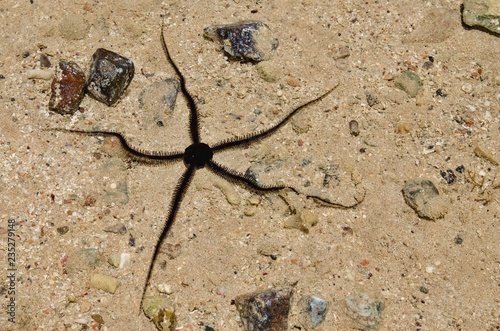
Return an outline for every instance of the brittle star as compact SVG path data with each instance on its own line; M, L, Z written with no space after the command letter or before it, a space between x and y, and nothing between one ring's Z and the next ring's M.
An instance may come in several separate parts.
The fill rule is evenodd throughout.
M152 258L149 265L141 297L140 308L142 306L156 260L163 242L175 219L183 198L196 171L205 168L217 175L235 183L243 185L259 192L273 192L289 189L297 194L303 194L294 187L285 185L265 185L248 175L225 166L213 159L214 154L229 149L250 144L269 136L285 125L293 116L301 110L319 102L329 95L335 88L329 90L320 96L301 105L291 111L279 121L267 128L248 134L229 138L210 146L202 141L199 130L199 117L197 105L186 86L185 78L171 57L165 39L162 26L160 37L163 49L168 62L173 68L180 83L180 90L187 102L189 110L189 131L191 143L184 151L164 152L149 151L133 147L122 133L115 131L100 131L65 129L51 129L55 131L98 136L108 136L117 138L125 152L127 160L139 164L165 164L182 160L187 168L179 179L172 195L167 218L153 250ZM358 199L352 205L346 205L318 196L304 194L308 198L317 200L327 205L339 208L352 208L359 204L363 199Z

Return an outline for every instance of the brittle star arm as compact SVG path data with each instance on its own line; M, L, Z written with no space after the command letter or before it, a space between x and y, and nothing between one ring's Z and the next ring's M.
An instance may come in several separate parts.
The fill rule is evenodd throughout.
M118 139L122 148L126 153L125 157L131 161L143 164L159 164L183 159L183 152L157 152L144 150L133 147L125 137L121 133L113 131L94 131L53 128L54 129L46 129L49 131L53 131L77 134L95 136L103 136L114 137Z
M207 163L208 169L222 177L232 182L237 182L248 186L258 191L266 191L270 192L283 190L288 189L296 193L296 194L303 195L307 198L311 198L332 207L348 209L356 206L364 200L364 195L361 199L350 205L346 205L336 202L334 202L328 199L313 195L304 194L295 188L291 186L283 185L265 185L258 182L254 179L242 173L226 167L212 160Z
M140 307L142 307L143 302L147 287L148 287L153 268L154 265L161 246L174 221L182 200L196 170L195 165L190 165L185 171L179 180L174 191L172 200L171 201L167 220L164 225L161 233L155 245L153 253L152 259L149 266L141 298Z
M183 95L186 99L188 103L188 107L190 111L189 118L189 129L191 137L193 143L200 143L199 122L198 110L196 104L193 98L187 89L186 86L184 77L180 71L176 64L171 57L166 43L163 31L163 25L162 23L161 36L161 41L163 49L166 55L168 61L174 69L178 78L180 82L180 88Z
M256 141L270 135L286 124L295 114L301 110L322 100L332 92L336 87L334 87L322 95L314 99L303 104L296 108L283 118L277 123L268 128L260 130L256 132L241 136L234 137L223 141L218 143L211 147L214 152L227 149L246 144Z

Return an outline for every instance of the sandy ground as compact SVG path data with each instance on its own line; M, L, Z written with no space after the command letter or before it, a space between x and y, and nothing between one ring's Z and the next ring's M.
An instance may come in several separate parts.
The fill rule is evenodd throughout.
M360 328L345 302L349 296L365 293L384 306L377 327L381 330L500 330L500 177L497 163L473 152L477 146L499 162L500 50L498 36L461 26L459 1L269 1L218 1L208 6L206 1L73 1L0 1L1 39L0 46L0 190L1 194L0 265L8 277L8 233L15 237L15 296L9 294L9 278L2 284L1 330L152 330L154 326L138 309L153 247L167 213L173 189L184 167L180 162L167 167L128 166L115 152L108 153L101 139L43 130L48 128L113 129L124 133L136 147L157 151L183 150L189 143L185 102L179 96L175 111L147 111L138 101L142 91L156 82L175 76L160 47L160 27L164 16L167 42L201 111L201 138L208 144L265 127L296 107L337 86L327 98L297 115L306 133L289 124L265 141L216 156L217 160L241 172L261 160L274 166L261 180L271 184L281 181L304 190L321 188L326 168L334 178L324 195L345 205L365 196L356 208L341 209L322 206L300 195L256 194L201 170L197 172L166 242L175 253L159 255L147 293L158 294L158 284L169 289L167 296L175 303L179 330L244 330L232 300L238 295L266 288L294 287L294 304L303 294L312 293L331 302L324 322L315 330L351 330ZM122 101L112 109L86 96L82 104L83 111L68 117L49 112L50 81L28 79L29 70L39 68L40 53L47 53L53 65L62 59L75 61L86 71L93 52L100 46L133 59L137 72ZM235 22L246 19L261 19L271 27L280 43L270 62L278 71L278 81L272 84L261 79L254 64L228 61L216 44L202 37L203 28L211 24ZM433 221L422 219L405 203L401 191L407 179L418 178L433 180L445 201L446 216ZM285 227L292 211L312 211L319 220L307 233ZM416 98L395 87L394 78L411 69L424 83ZM122 283L114 295L89 286L91 276L97 273L115 277ZM130 253L130 263L123 268L113 268L105 260L114 253ZM84 249L96 249L99 258L92 267L79 256ZM304 330L295 307L290 317L290 330ZM5 311L12 297L16 300L14 329ZM73 16L76 39L64 32L66 18ZM352 120L359 122L360 135L351 136L348 123ZM439 172L452 170L457 179L449 185ZM238 205L228 203L228 191L242 199ZM104 231L124 224L125 234ZM100 327L95 320L98 314L105 322ZM252 212L249 200L259 201Z

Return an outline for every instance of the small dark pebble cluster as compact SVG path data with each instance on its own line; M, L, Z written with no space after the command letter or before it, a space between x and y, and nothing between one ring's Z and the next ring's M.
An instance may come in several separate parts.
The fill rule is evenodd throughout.
M51 85L51 95L49 103L49 109L62 115L75 113L79 108L81 102L86 92L94 98L110 106L115 105L121 97L132 80L134 75L134 65L132 61L113 52L100 48L95 52L93 56L88 79L85 81L85 75L82 69L74 62L60 61L56 69L56 74Z

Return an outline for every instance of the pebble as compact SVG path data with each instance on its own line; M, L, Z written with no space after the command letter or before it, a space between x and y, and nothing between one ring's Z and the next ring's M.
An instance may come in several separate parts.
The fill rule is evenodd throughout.
M474 149L474 153L475 155L488 161L494 165L499 165L499 163L494 157L494 156L483 148L479 146L476 146Z
M54 71L52 70L37 69L27 70L27 75L28 79L32 79L49 80L53 78L54 76Z
M382 320L383 303L379 301L371 299L367 294L363 293L359 293L348 296L345 301L348 309L347 310L348 315L350 316L354 324L354 328L356 329L373 331L378 329L381 318Z
M277 82L282 75L281 70L278 66L270 61L262 61L257 64L256 67L257 72L261 78L267 82Z
M399 75L395 80L395 86L407 93L411 97L416 97L423 84L419 76L415 73L411 71L406 71Z
M234 187L233 184L227 181L223 180L219 180L214 183L214 185L222 191L226 198L228 202L232 205L240 205L241 201L241 197L240 196Z
M67 226L60 226L62 227L57 227L56 230L60 235L66 234L69 230L69 227Z
M132 61L114 52L101 48L99 48L93 55L88 79L86 85L87 92L97 100L113 107L119 100L134 77L134 65Z
M498 34L500 34L500 2L497 0L464 0L463 5L462 18L464 23L470 26L480 26Z
M439 192L432 181L424 179L413 179L406 182L402 190L404 198L407 204L417 212L418 216L431 220L435 220L444 217L448 210L447 202L443 197L439 195Z
M142 308L146 316L151 320L152 320L158 330L163 331L174 331L176 327L177 321L173 304L169 299L163 297L157 296L149 296L144 298L142 305Z
M51 86L51 96L49 102L49 110L56 112L62 115L75 113L79 108L80 104L84 97L85 93L85 75L81 68L74 62L60 61L57 66L55 76L52 81Z
M95 273L91 275L90 286L93 288L102 290L109 293L114 294L119 286L120 286L120 283L118 279L114 277Z
M298 303L300 310L300 316L301 322L306 330L313 329L323 322L325 318L328 311L329 302L319 297L312 294L306 294L301 297Z
M111 225L107 227L104 228L104 231L107 232L124 235L123 234L127 233L127 229L125 226L125 225L117 223L118 224Z
M130 254L128 253L122 253L116 252L109 255L108 260L107 260L109 264L116 268L118 268L122 269L130 263Z
M288 330L288 315L290 310L292 289L289 288L285 289L267 289L263 291L241 295L235 298L235 304L246 331L284 331Z
M166 110L173 111L175 107L176 101L180 86L178 80L174 79L166 79L161 81L153 83L147 87L140 93L139 100L139 107L144 110L153 114L156 112ZM157 116L161 114L156 114Z
M100 255L97 249L92 248L90 249L84 249L68 254L67 264L66 266L68 273L73 273L77 271L81 271L88 270L94 268L99 265L100 261Z
M102 325L106 323L105 322L103 318L100 314L91 314L91 318L96 322Z
M230 57L240 59L246 61L253 61L258 62L269 59L271 54L278 46L278 40L267 25L260 21L242 21L238 23L210 25L204 29L204 37L220 43L224 50Z
M355 137L359 135L360 131L359 128L359 124L356 120L352 120L349 122L349 126L350 134Z
M464 83L466 84L462 85L461 89L466 93L470 94L471 93L473 88L472 89L472 85L469 83Z

